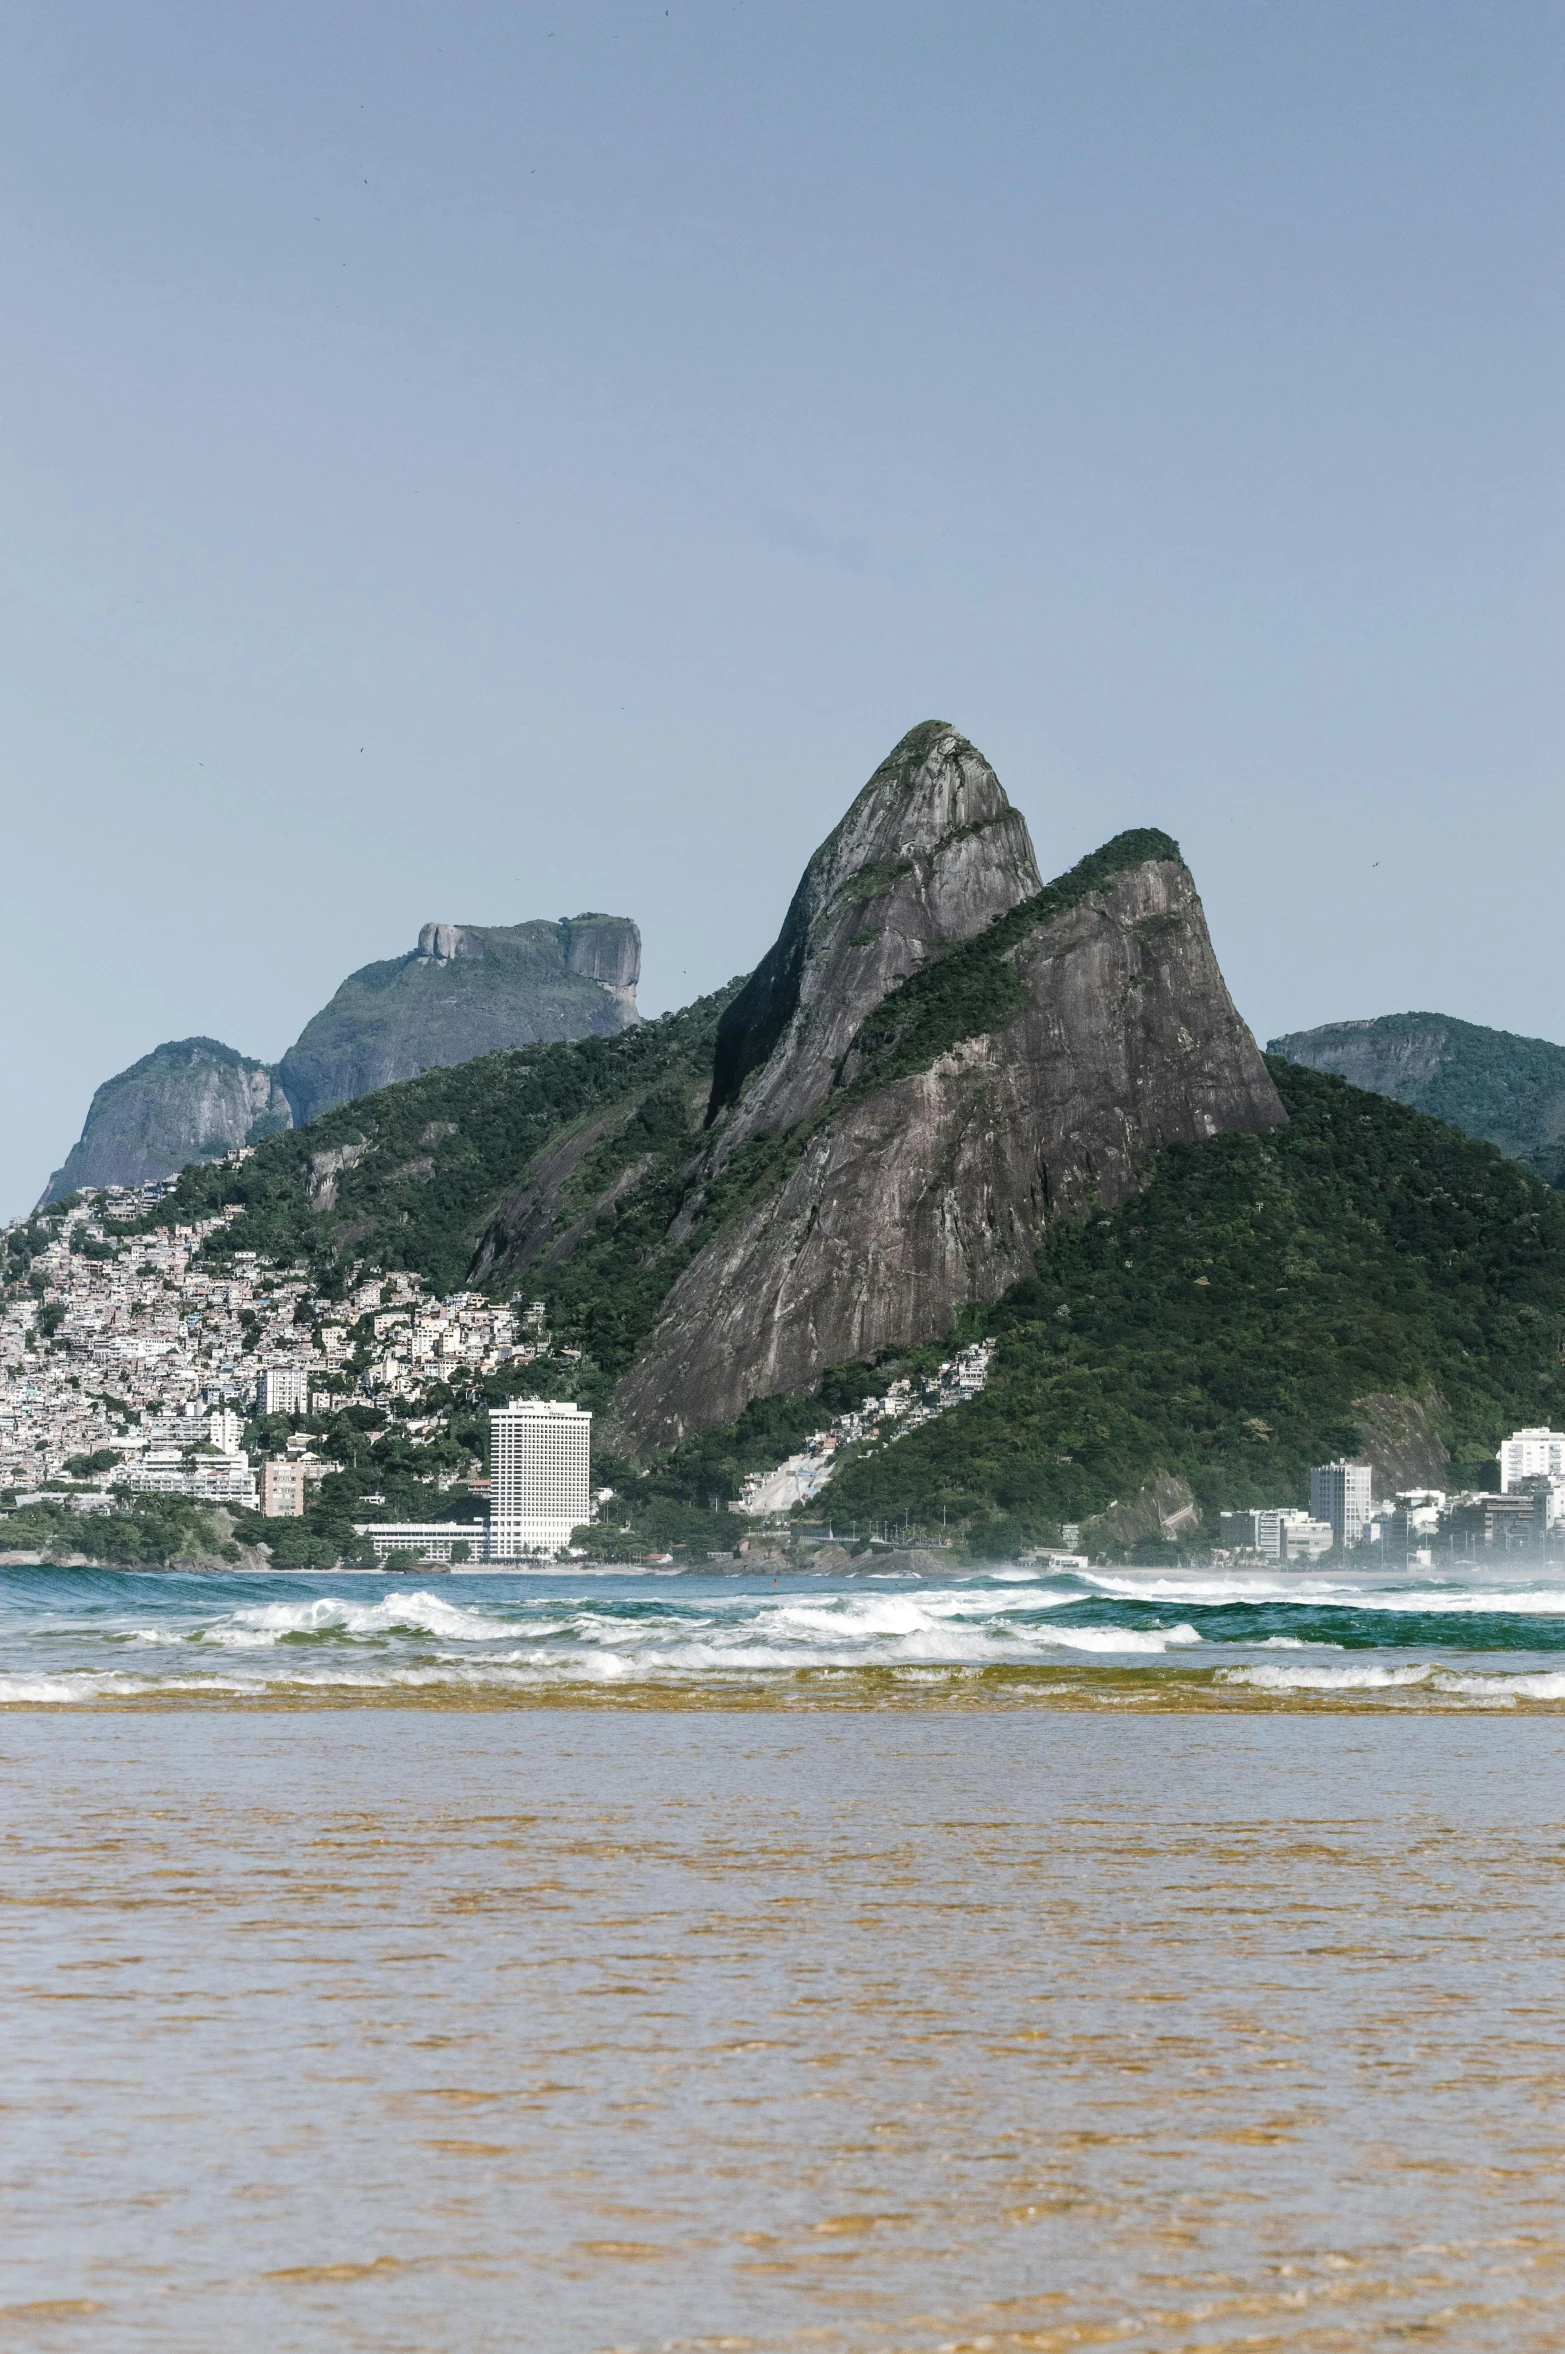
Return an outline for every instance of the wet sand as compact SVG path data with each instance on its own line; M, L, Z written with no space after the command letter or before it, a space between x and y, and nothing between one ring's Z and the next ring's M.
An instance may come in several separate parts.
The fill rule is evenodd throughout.
M0 1726L4 1790L5 2242L0 2347L473 2354L698 2348L1067 2354L1069 2349L1545 2349L1565 2344L1560 1886L1565 1727L1552 1718L927 1711L503 1713L381 1708L329 1713L12 1714Z

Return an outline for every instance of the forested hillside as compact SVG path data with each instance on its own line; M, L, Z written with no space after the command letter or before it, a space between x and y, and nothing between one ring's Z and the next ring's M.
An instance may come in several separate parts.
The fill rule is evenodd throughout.
M1450 1486L1482 1481L1504 1429L1565 1417L1565 1198L1499 1152L1390 1099L1276 1058L1269 1065L1290 1116L1285 1130L1175 1146L1157 1158L1145 1190L1111 1213L1053 1227L1030 1275L991 1307L966 1310L952 1339L994 1335L1000 1348L984 1395L869 1457L845 1461L822 1502L837 1527L963 1532L980 1551L1055 1539L1062 1521L1098 1522L1097 1541L1110 1544L1149 1481L1185 1482L1208 1525L1222 1506L1305 1500L1310 1463L1364 1448L1405 1423ZM486 1229L501 1248L491 1280L547 1299L555 1337L587 1351L565 1386L600 1408L654 1313L668 1270L648 1267L679 1194L706 1094L723 995L615 1038L524 1050L411 1080L264 1145L238 1169L192 1170L160 1214L183 1218L242 1200L229 1246L312 1258L329 1283L353 1260L418 1268L438 1290L464 1283ZM945 1351L941 1344L832 1370L816 1391L756 1401L740 1419L655 1459L647 1473L611 1465L639 1541L727 1547L737 1525L722 1508L746 1472L775 1463L833 1412ZM555 1186L546 1223L567 1254L507 1270L495 1208L527 1182ZM393 1463L377 1416L355 1409L363 1471L323 1498L336 1528L360 1486L401 1489L422 1463ZM452 1400L451 1462L481 1440L483 1399ZM731 1175L735 1199L764 1176L764 1140ZM628 1169L641 1172L635 1190L601 1208Z
M1307 1501L1308 1469L1402 1420L1390 1401L1417 1400L1434 1443L1449 1450L1449 1486L1482 1481L1505 1429L1565 1415L1565 1199L1496 1151L1397 1103L1279 1060L1271 1065L1291 1123L1272 1137L1226 1136L1164 1154L1146 1191L1110 1216L1055 1230L1039 1256L1038 1273L962 1329L998 1337L996 1371L983 1397L841 1473L830 1490L835 1514L850 1521L991 1522L990 1542L1043 1535L1063 1520L1087 1521L1161 1472L1185 1480L1208 1518L1223 1506Z
M1390 1095L1499 1147L1509 1157L1520 1159L1554 1185L1565 1186L1565 1046L1432 1013L1409 1013L1328 1025L1274 1039L1269 1050L1315 1069L1334 1072L1359 1087Z

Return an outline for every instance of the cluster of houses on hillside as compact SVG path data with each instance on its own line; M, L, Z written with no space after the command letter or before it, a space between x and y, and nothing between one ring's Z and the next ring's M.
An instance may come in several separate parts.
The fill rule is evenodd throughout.
M781 1513L817 1497L831 1477L839 1449L857 1443L870 1453L876 1446L903 1437L922 1424L977 1395L986 1385L995 1350L994 1341L983 1341L964 1348L916 1383L910 1377L893 1381L882 1396L866 1396L857 1410L843 1413L806 1440L802 1448L769 1474L747 1476L731 1510L749 1516Z
M259 1415L328 1413L346 1402L424 1404L431 1384L461 1382L552 1353L541 1302L498 1304L470 1291L433 1299L415 1273L363 1276L340 1299L320 1294L304 1266L272 1264L250 1250L205 1254L203 1246L243 1213L234 1208L195 1224L132 1232L168 1188L156 1185L85 1193L71 1206L6 1230L26 1237L26 1277L0 1303L0 1491L20 1502L53 1491L80 1510L108 1508L118 1491L178 1494L281 1516L302 1511L308 1479L325 1470L301 1439L256 1465L242 1448L245 1424ZM442 1427L439 1412L405 1416L402 1426L415 1445Z

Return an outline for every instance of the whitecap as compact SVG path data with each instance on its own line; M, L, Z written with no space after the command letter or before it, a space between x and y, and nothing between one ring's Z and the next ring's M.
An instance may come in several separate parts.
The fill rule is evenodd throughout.
M1540 1700L1565 1700L1565 1672L1555 1671L1501 1675L1484 1675L1440 1670L1433 1679L1438 1689L1479 1697L1524 1698Z
M1187 1623L1167 1629L1139 1630L1110 1627L1074 1628L1051 1627L1041 1633L1040 1639L1049 1645L1095 1653L1121 1652L1161 1654L1170 1648L1199 1644L1203 1637Z
M231 1629L274 1642L292 1634L337 1633L359 1636L406 1631L434 1634L449 1639L484 1641L513 1636L515 1624L489 1619L422 1589L405 1593L388 1593L379 1604L368 1605L336 1596L325 1596L301 1603L276 1603L235 1611L227 1623L208 1629L205 1640L223 1642Z
M1381 1665L1365 1663L1339 1667L1244 1666L1218 1669L1218 1681L1274 1691L1389 1689L1426 1683L1433 1671L1429 1664Z

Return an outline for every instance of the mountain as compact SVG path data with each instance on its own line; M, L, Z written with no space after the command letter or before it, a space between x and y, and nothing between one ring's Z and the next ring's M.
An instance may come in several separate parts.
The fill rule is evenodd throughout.
M635 990L640 968L640 931L629 919L590 914L554 923L539 921L506 928L426 924L411 955L364 967L349 976L285 1054L277 1070L297 1125L304 1125L329 1108L421 1072L534 1041L614 1034L636 1021Z
M1220 978L1193 883L1169 837L1146 830L1123 835L1042 887L1025 827L983 757L948 725L929 722L903 738L808 865L776 944L744 987L616 1038L545 1047L435 1073L336 1108L304 1134L275 1138L239 1171L189 1172L174 1200L184 1216L243 1201L245 1247L310 1256L323 1269L352 1257L418 1269L444 1290L467 1281L545 1299L555 1331L585 1352L611 1441L639 1456L741 1414L753 1400L809 1389L829 1366L939 1339L969 1303L994 1301L1027 1272L1052 1226L1108 1210L1141 1188L1160 1149L1232 1131L1269 1132L1286 1122L1276 1089Z
M206 1248L309 1260L321 1285L341 1293L355 1267L416 1268L442 1293L470 1283L543 1301L562 1356L490 1379L446 1408L453 1443L482 1445L482 1404L526 1389L578 1397L641 1463L605 1466L638 1541L708 1550L732 1540L722 1502L841 1410L985 1334L997 1348L982 1395L840 1469L822 1501L839 1528L889 1522L1000 1554L1079 1522L1097 1549L1188 1542L1224 1507L1306 1501L1308 1466L1344 1452L1373 1462L1380 1486L1483 1484L1506 1428L1565 1417L1565 1197L1492 1147L1397 1101L1279 1058L1263 1064L1226 996L1189 875L1167 836L1124 834L1042 889L1023 828L982 758L951 729L929 726L900 744L808 867L777 943L748 981L620 1035L525 1047L404 1080L266 1141L238 1168L190 1167L158 1215L166 1223L238 1203L246 1213ZM374 1486L403 1440L388 1424L363 1475Z
M190 1161L211 1159L292 1124L290 1108L273 1070L216 1041L200 1037L166 1043L96 1089L80 1139L44 1189L43 1202L58 1200L81 1186L136 1185L171 1174Z
M1342 1456L1372 1463L1378 1495L1413 1485L1492 1486L1497 1442L1508 1429L1565 1416L1565 1198L1492 1148L1402 1104L1280 1059L1271 1064L1289 1125L1266 1136L1231 1134L1163 1153L1143 1190L1104 1218L1053 1230L1031 1274L961 1331L998 1341L990 1384L975 1402L844 1468L828 1491L835 1525L966 1526L997 1552L1081 1522L1088 1543L1142 1543L1200 1524L1210 1539L1220 1509L1307 1501L1310 1465ZM705 1493L713 1465L686 1474L686 1489Z
M694 1232L712 1188L755 1155L769 1179L741 1214L725 1221L674 1280L657 1322L613 1400L612 1433L636 1454L734 1418L752 1398L812 1385L831 1364L938 1338L968 1302L993 1300L1026 1272L1051 1225L1115 1206L1140 1187L1153 1154L1173 1142L1281 1126L1286 1114L1222 981L1193 882L1170 838L1150 831L1123 834L1044 889L1024 826L984 758L949 725L929 721L901 740L809 863L776 944L720 1022L706 1143L670 1237Z
M1272 1039L1267 1051L1314 1069L1333 1072L1361 1088L1398 1099L1498 1146L1507 1156L1524 1161L1552 1184L1565 1186L1565 1047L1431 1013L1412 1013L1328 1025Z
M170 1176L191 1162L211 1160L278 1130L304 1125L335 1105L417 1073L530 1042L613 1035L639 1020L634 996L640 968L640 931L631 919L590 913L573 918L494 928L427 923L413 952L351 974L274 1068L211 1039L167 1043L97 1089L80 1139L41 1197L46 1204L83 1185L135 1185Z

